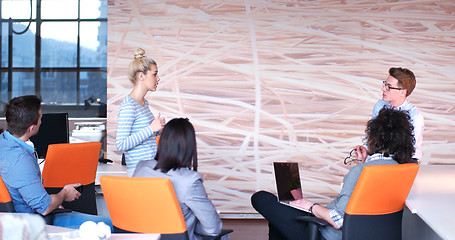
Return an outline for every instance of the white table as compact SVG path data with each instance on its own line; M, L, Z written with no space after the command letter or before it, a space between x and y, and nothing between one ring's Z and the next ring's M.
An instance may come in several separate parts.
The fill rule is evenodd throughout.
M98 163L97 173L96 174L95 185L99 185L100 184L99 179L101 176L106 175L121 176L125 176L126 178L127 174L126 165L120 165L122 164L118 161L113 161L113 163Z
M71 239L71 237L77 239L78 234L77 232L78 230L48 225L46 225L46 231L48 235L51 240L64 239ZM112 234L109 240L127 240L125 239L132 240L159 240L160 238L160 234L154 233L149 234L127 233L115 233L117 234Z
M52 240L73 239L80 239L79 236L78 230L55 226L49 225L45 225L44 221L39 218L37 222L38 215L34 215L23 213L10 213L0 212L0 219L8 215L14 216L12 218L17 220L13 224L5 226L4 225L0 226L2 227L3 234L10 232L11 234L27 224L35 224L35 233L37 233L36 230L40 231L44 228L48 237L48 239ZM145 234L137 233L116 233L112 234L109 240L124 240L122 239L140 240L144 239L151 240L160 240L160 234L156 233ZM0 235L1 239L4 235Z
M455 165L421 165L412 188L406 201L406 205L412 213L416 214L443 239L450 240L455 240L455 223L454 219L455 209ZM417 231L420 229L414 229Z

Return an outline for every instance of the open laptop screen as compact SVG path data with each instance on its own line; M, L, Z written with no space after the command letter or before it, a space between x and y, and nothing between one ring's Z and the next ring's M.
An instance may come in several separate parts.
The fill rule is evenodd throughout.
M303 198L302 197L302 192L300 180L299 170L298 163L294 162L273 162L274 170L278 200L281 202L287 202Z

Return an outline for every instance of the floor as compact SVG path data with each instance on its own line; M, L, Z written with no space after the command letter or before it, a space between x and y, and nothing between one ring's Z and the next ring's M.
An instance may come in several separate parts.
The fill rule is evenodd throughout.
M223 224L223 228L228 229L232 229L235 231L229 234L231 240L268 240L268 230L267 221L263 219L222 219Z

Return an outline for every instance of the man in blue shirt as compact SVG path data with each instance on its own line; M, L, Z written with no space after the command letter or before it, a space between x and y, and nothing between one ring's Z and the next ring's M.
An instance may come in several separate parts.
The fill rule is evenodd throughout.
M414 105L410 103L407 99L414 89L416 84L415 76L413 72L405 68L397 68L393 67L389 69L389 75L383 83L382 92L383 92L382 99L376 103L373 109L372 118L375 118L383 107L397 109L401 111L406 111L410 116L412 126L413 124L414 129L413 133L415 138L415 152L412 158L417 161L422 158L422 152L421 145L423 141L424 119L421 111ZM366 159L366 148L363 146L356 146L357 154L357 159Z
M5 115L7 123L7 129L0 136L0 174L11 196L14 207L16 212L25 213L38 213L45 216L61 206L63 201L72 201L79 198L82 194L75 189L82 184L77 183L66 185L59 193L49 195L43 186L40 169L37 160L33 145L29 138L38 133L41 122L42 113L41 108L41 101L38 97L31 95L13 98L7 105ZM74 212L68 213L55 214L54 223L59 222L58 218L65 222L63 226L68 227L77 228L82 223L87 220L108 222L106 223L112 225L109 219L105 219L101 217Z

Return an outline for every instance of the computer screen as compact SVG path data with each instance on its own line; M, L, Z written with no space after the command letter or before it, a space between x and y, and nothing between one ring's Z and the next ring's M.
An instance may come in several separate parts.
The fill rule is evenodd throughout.
M30 140L33 142L38 155L38 158L43 159L45 158L47 151L48 145L52 144L61 143L69 143L69 130L68 113L47 113L43 114L39 131L36 135L31 137Z

